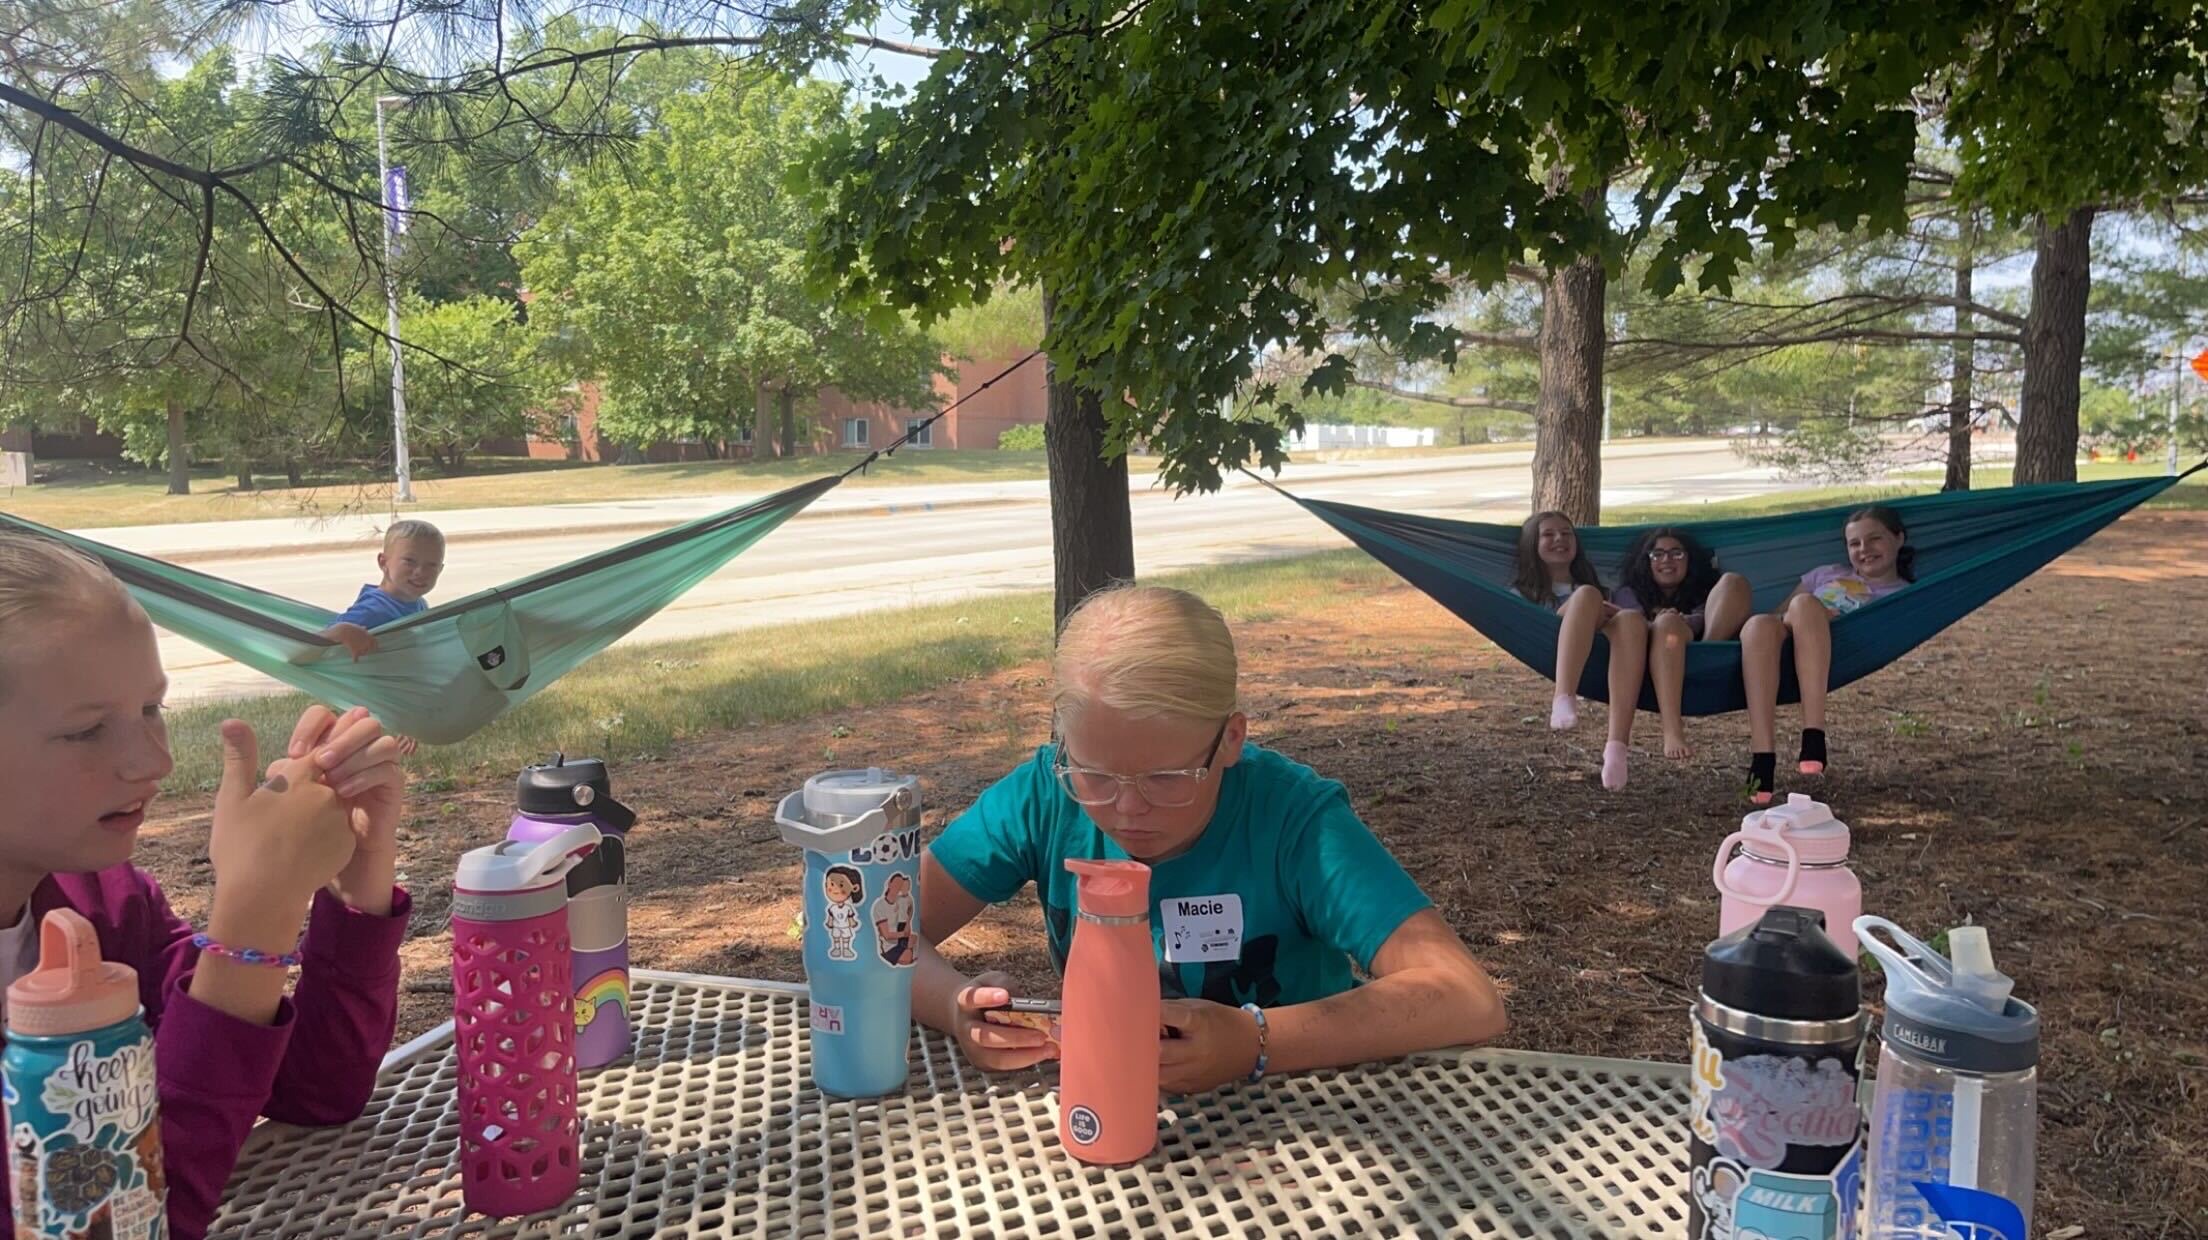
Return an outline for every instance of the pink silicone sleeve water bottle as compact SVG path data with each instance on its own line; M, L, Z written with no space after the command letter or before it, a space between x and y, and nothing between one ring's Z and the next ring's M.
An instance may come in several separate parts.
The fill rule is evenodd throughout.
M570 1198L580 1182L580 1153L571 948L567 923L566 872L601 841L597 826L580 823L541 843L510 841L464 853L457 867L452 918L454 999L463 1201L471 1210L496 1217L550 1210Z

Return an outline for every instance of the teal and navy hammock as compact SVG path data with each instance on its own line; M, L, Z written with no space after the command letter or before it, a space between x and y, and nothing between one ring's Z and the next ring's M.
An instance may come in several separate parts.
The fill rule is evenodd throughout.
M709 576L842 480L828 476L431 609L375 629L380 648L354 663L346 649L322 635L336 613L0 513L0 526L59 540L102 561L143 605L156 623L339 708L366 706L393 732L440 745L465 739L603 649Z
M2055 484L1935 494L1884 501L1903 515L1919 576L1914 584L1834 620L1830 687L1838 688L1885 666L2208 462L2180 476L2084 484ZM1519 526L1420 517L1288 495L1531 669L1552 674L1560 619L1545 607L1526 601L1512 589ZM1716 553L1720 569L1741 573L1752 585L1757 611L1774 610L1810 568L1845 560L1841 529L1851 505L1762 517L1681 524ZM1682 708L1687 715L1720 714L1745 708L1740 644L1731 642L1695 642L1687 659ZM1618 561L1646 525L1583 528L1582 545L1607 582L1616 582ZM1577 690L1584 697L1606 701L1608 643L1598 638ZM1783 659L1782 702L1799 700L1791 659ZM1639 707L1655 711L1654 692L1644 681Z

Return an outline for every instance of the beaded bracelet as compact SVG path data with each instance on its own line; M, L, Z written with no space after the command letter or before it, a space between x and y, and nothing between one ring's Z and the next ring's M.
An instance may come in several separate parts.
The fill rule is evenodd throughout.
M204 933L197 933L191 939L192 945L201 952L246 965L289 969L300 965L304 958L298 949L285 953L268 953L255 948L234 948L221 943Z
M1255 1066L1246 1079L1247 1083L1258 1083L1264 1076L1268 1067L1269 1026L1264 1012L1256 1003L1244 1003L1241 1008L1252 1015L1256 1021L1259 1043Z

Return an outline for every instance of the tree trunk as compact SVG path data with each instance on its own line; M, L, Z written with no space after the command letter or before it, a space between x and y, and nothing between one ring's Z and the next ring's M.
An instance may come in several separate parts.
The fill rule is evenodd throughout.
M1606 274L1599 256L1583 256L1562 269L1550 269L1544 291L1539 339L1539 392L1536 416L1533 506L1536 511L1558 510L1580 525L1599 523Z
M2096 208L2090 206L2078 208L2057 226L2042 217L2037 225L2031 301L2024 333L2025 368L2022 388L2014 481L2018 484L2075 481L2082 358L2091 275L2091 231Z
M236 490L240 492L250 492L254 490L254 482L252 474L250 461L239 462L234 470L236 478Z
M766 384L762 383L756 387L751 456L754 461L763 461L775 457L776 419L776 409Z
M1125 455L1103 456L1107 425L1099 393L1077 387L1052 358L1049 362L1047 411L1044 429L1049 480L1054 558L1054 624L1059 627L1078 604L1099 589L1135 577L1128 467ZM1055 301L1046 289L1042 299L1047 340Z
M293 489L301 489L305 486L302 471L297 459L286 459L285 468L287 486Z
M190 495L189 452L186 437L185 410L179 401L171 399L166 408L167 435L166 456L168 471L167 493L171 495Z
M1971 486L1972 450L1973 385L1975 365L1975 340L1968 338L1975 321L1969 306L1973 297L1975 214L1967 211L1960 225L1955 283L1954 330L1959 338L1954 342L1951 371L1946 472L1943 491L1968 491Z
M777 400L781 437L781 456L794 457L797 453L797 430L794 410L795 404L795 392L787 382L777 392Z

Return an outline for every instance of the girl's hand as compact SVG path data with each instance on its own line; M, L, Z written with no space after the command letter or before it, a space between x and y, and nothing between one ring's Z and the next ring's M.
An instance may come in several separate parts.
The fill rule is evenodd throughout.
M385 735L380 724L363 708L356 707L339 717L318 704L307 709L297 722L288 750L290 760L310 762L343 805L357 842L352 859L328 884L328 890L351 908L377 917L389 914L397 862L396 831L403 817L405 776L397 760L409 751L406 740Z
M1160 1091L1173 1094L1198 1094L1247 1077L1255 1069L1259 1047L1257 1020L1245 1010L1206 1000L1168 999L1161 1003L1161 1022L1174 1035L1160 1040Z
M981 1012L1008 1004L1012 997L1010 976L997 971L981 974L953 996L950 1026L952 1036L969 1061L989 1072L1021 1070L1058 1055L1058 1045L1041 1031L1017 1025L1000 1025L983 1020Z
M308 899L352 860L357 842L344 803L310 763L286 758L269 766L265 782L258 778L258 740L245 722L229 720L220 725L224 751L223 778L217 793L208 853L216 875L210 934L230 946L282 952L293 949Z

